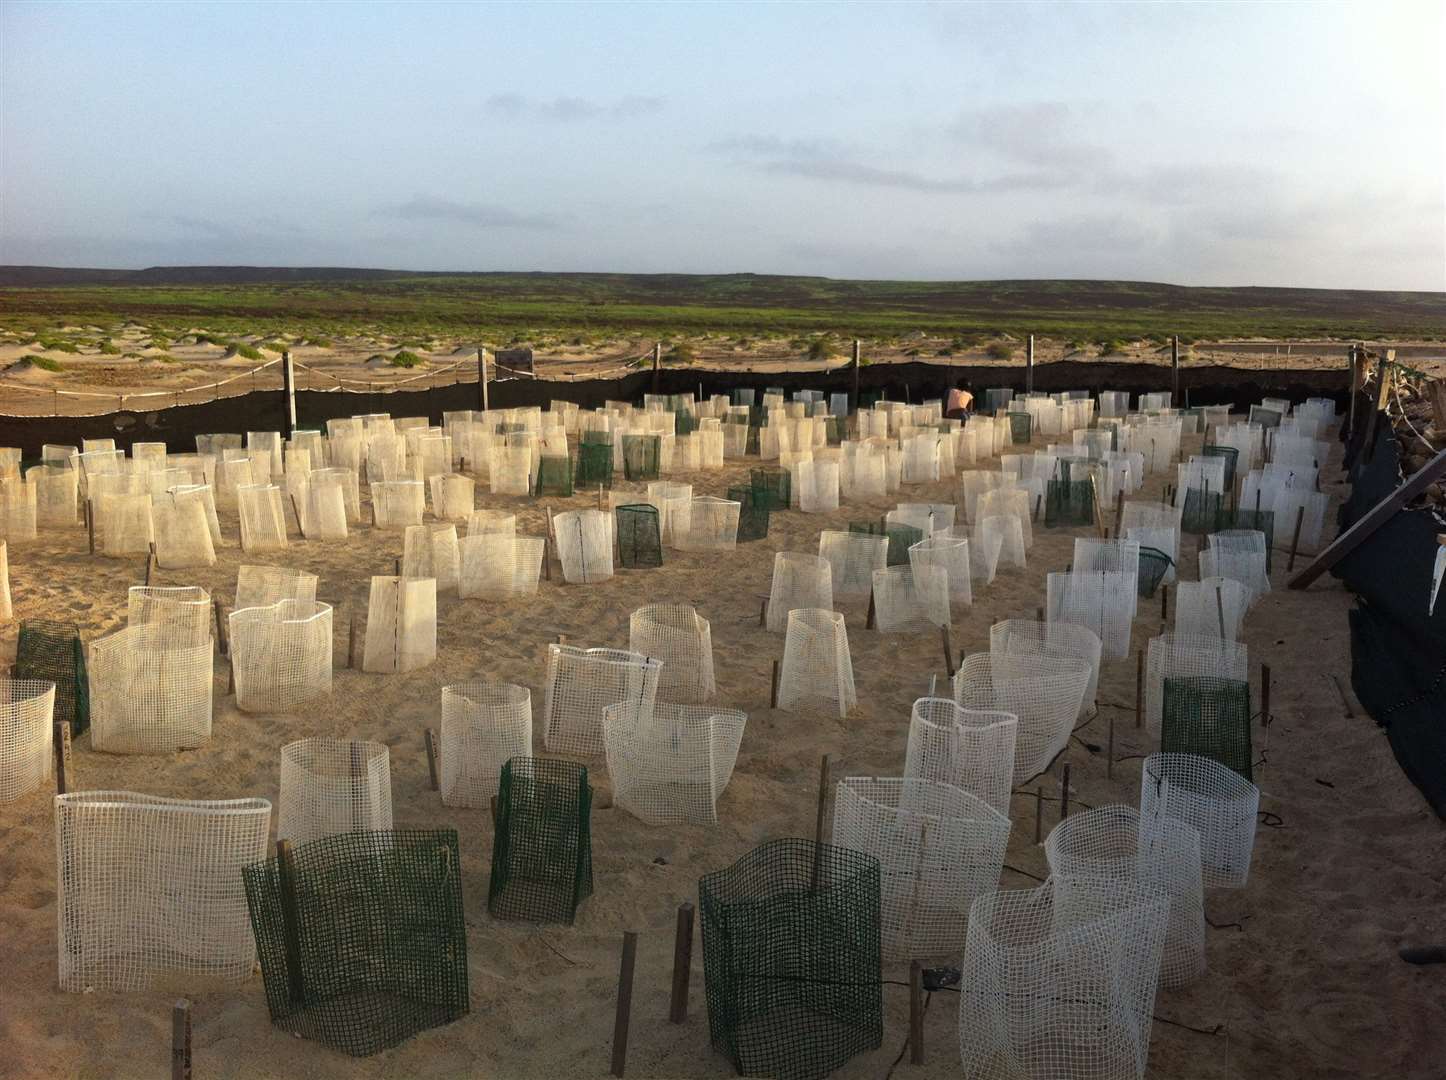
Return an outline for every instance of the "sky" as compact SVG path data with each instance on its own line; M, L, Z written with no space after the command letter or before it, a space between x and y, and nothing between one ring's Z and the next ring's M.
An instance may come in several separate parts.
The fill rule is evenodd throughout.
M1446 1L1341 3L657 4L42 3L0 2L0 263L103 267L198 264L626 272L745 272L902 279L1103 278L1198 284L1446 290Z

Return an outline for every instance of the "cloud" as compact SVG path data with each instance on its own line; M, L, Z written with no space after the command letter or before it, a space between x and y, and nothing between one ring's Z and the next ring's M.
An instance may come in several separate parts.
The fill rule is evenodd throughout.
M622 120L658 113L666 103L662 97L631 95L608 102L565 96L549 99L538 99L510 93L491 96L484 103L484 108L491 113L503 116L566 123L597 119L608 120Z
M1014 238L992 244L991 249L1000 255L1017 256L1064 252L1076 260L1125 254L1138 255L1154 249L1160 245L1160 237L1153 231L1132 218L1116 215L1078 215L1031 222Z
M547 230L559 227L558 220L548 215L519 213L494 204L462 203L446 199L418 195L404 203L386 207L379 211L384 215L410 221L428 221L445 222L484 228L502 228Z
M1060 102L1036 102L1027 104L998 106L964 112L947 126L946 133L974 148L991 152L1003 160L1040 169L1103 168L1111 162L1112 156L1105 146L1075 137L1074 133L1080 120L1076 107Z

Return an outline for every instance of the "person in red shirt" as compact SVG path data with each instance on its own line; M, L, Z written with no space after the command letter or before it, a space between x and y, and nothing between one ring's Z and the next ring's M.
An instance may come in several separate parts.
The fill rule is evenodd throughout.
M974 398L967 379L960 379L956 387L949 391L944 414L945 418L966 419L971 415Z

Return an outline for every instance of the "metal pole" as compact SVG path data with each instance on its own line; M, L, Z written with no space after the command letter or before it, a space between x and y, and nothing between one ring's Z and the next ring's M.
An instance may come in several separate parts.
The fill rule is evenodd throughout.
M662 351L662 347L660 342L655 342L653 353L652 366L652 393L657 395L659 388L659 368Z
M1030 334L1027 338L1026 355L1026 392L1031 394L1034 390L1034 335Z
M479 402L483 412L489 411L488 368L487 352L484 346L477 349L479 373Z
M292 358L290 352L285 351L282 358L283 368L283 379L287 402L287 414L286 437L289 439L293 437L297 422L295 394L295 382Z
M856 412L859 407L861 354L861 341L856 338L853 342L852 363L852 396L851 407Z
M1178 407L1179 403L1179 335L1172 335L1171 344L1172 376L1172 406Z

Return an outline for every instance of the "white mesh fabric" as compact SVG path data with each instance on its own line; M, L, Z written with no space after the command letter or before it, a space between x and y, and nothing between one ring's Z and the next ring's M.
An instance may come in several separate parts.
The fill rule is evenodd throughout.
M447 473L434 475L430 479L431 495L434 515L441 520L463 522L469 518L473 510L475 481L471 478L460 474Z
M1080 720L1084 719L1095 706L1102 654L1102 646L1099 638L1090 628L1062 622L1043 622L1025 619L1009 619L993 623L990 632L990 655L1014 655L1039 657L1042 666L1058 656L1082 660L1090 666L1090 677L1081 703Z
M586 649L573 646L552 644L548 648L547 682L544 709L544 744L548 750L558 753L592 756L603 753L603 712L607 706L621 702L631 702L639 709L650 710L656 700L661 665L658 661L630 651L605 648Z
M361 520L360 485L358 473L354 468L337 466L329 468L313 470L310 479L312 489L334 485L341 489L345 512L345 519L348 524L359 524Z
M867 596L871 590L874 572L887 567L888 537L824 529L819 536L819 557L827 561L830 568L832 596Z
M797 552L778 552L775 556L773 575L766 616L766 629L772 633L786 632L789 614L793 609L831 609L833 605L832 580L832 567L829 561L820 557Z
M661 541L668 546L678 546L679 530L686 534L692 499L692 485L661 481L651 481L647 487L647 502L657 508Z
M997 888L1009 835L1009 819L960 787L926 779L849 777L837 784L831 843L876 857L880 868L880 923L882 956L888 960L957 956L963 951L968 911L974 899Z
M1149 640L1146 661L1145 709L1147 722L1153 730L1159 731L1163 710L1164 681L1168 678L1210 677L1244 682L1248 681L1248 648L1242 643L1224 640L1214 636L1200 636L1166 633Z
M96 751L125 754L165 754L202 746L210 739L212 718L212 647L208 636L198 644L191 640L193 632L179 623L151 622L126 628L90 643L87 665L90 687L91 742Z
M459 597L504 600L536 594L546 542L541 537L511 536L501 533L470 536L460 542Z
M977 521L977 506L980 496L989 491L1005 486L1012 481L1001 472L994 470L965 470L958 474L960 495L964 505L966 520L971 524Z
M237 707L246 712L291 712L330 694L332 673L332 608L316 601L283 599L270 606L238 609L229 615L231 657L234 673Z
M800 463L793 481L799 509L806 513L829 513L839 508L839 482L840 466L837 461L813 460Z
M880 633L914 632L949 626L951 621L947 572L942 567L927 565L897 565L873 572L873 586L877 628Z
M983 522L994 516L1013 516L1019 523L1019 543L1021 551L1027 551L1032 545L1031 515L1036 502L1030 492L1021 487L1009 485L996 488L980 494L976 504L976 521ZM1015 558L1012 554L1009 561L1024 565L1022 554ZM1006 547L1011 548L1015 541L1007 538Z
M909 548L910 565L917 573L927 566L945 571L948 594L951 602L966 605L972 605L972 582L970 562L970 545L968 539L956 538L945 533L927 537ZM838 592L837 581L834 592Z
M336 482L323 482L314 472L296 499L301 513L299 525L305 539L326 540L345 540L348 534L348 522L349 516L344 485Z
M267 484L238 488L238 499L241 549L246 552L274 550L288 546L284 506L280 487Z
M246 446L249 451L268 454L268 470L264 476L258 475L257 483L266 483L273 477L281 477L283 470L283 441L280 432L246 432ZM132 447L132 456L137 456L137 449L142 444L137 444Z
M1015 515L993 515L977 518L974 527L973 544L984 552L996 551L995 564L1023 568L1026 564L1026 551L1021 523Z
M516 535L516 517L513 513L496 510L477 510L470 515L467 522L467 537L495 534L502 534L510 537Z
M1093 632L1100 639L1103 655L1122 659L1129 654L1133 616L1137 598L1132 584L1137 578L1137 573L1048 573L1046 612L1048 622L1081 626Z
M658 682L658 695L673 702L694 703L709 700L716 692L710 625L692 606L659 604L636 609L629 618L629 651L656 659L663 665Z
M440 785L442 802L446 806L484 808L499 791L501 768L510 757L532 757L532 707L530 690L518 685L476 681L441 688Z
M1137 544L1139 548L1152 548L1170 558L1170 565L1161 581L1162 585L1175 582L1179 545L1179 530L1173 527L1161 528L1135 526L1127 530L1126 537L1128 541Z
M676 546L682 550L693 551L735 550L741 503L708 496L692 498L687 515L687 528L678 530L680 534L676 538ZM681 515L674 515L675 528L681 519Z
M40 788L53 773L53 721L55 684L49 681L0 679L0 804L16 800ZM0 544L0 557L5 545Z
M931 431L901 440L902 460L901 483L920 483L935 482L940 479L939 462L939 436Z
M790 609L787 619L784 653L781 664L778 699L780 709L788 710L809 707L825 707L843 717L857 704L851 657L843 615L830 610L814 608Z
M588 584L604 581L614 576L612 517L600 510L588 509L558 514L554 520L554 530L564 580L569 583Z
M401 529L411 525L422 524L425 500L423 482L412 480L377 481L371 484L375 527Z
M277 814L277 838L300 844L329 836L351 832L391 830L393 824L389 751L385 745L374 742L317 737L304 739L282 746L280 758L280 792Z
M1203 974L1206 966L1200 836L1193 827L1173 818L1157 815L1143 819L1134 807L1116 805L1078 812L1056 825L1045 840L1045 853L1053 875L1113 879L1159 890L1170 898L1170 914L1161 961L1160 985L1170 987L1184 986Z
M282 600L315 601L317 576L307 572L274 566L243 564L238 569L234 601L234 609L269 607Z
M386 576L372 576L370 586L363 664L363 671L382 673L405 673L427 666L436 659L436 602L437 584L435 579Z
M1232 530L1207 536L1208 547L1199 553L1199 578L1227 577L1240 583L1249 593L1249 605L1270 590L1267 553L1264 533L1256 530Z
M1250 591L1238 581L1223 577L1207 577L1198 582L1179 582L1174 601L1175 607L1174 632L1178 634L1239 640L1245 615L1250 601Z
M1132 540L1075 538L1072 568L1074 573L1098 573L1117 574L1122 576L1121 587L1129 590L1131 620L1136 615L1137 607L1139 556L1139 543Z
M738 710L695 704L656 703L650 708L641 708L630 700L605 707L602 733L615 804L649 825L717 824L717 802L731 779L747 717Z
M901 503L886 515L886 523L896 523L908 525L920 530L926 538L936 533L949 529L955 524L956 506L951 503L942 504L920 503Z
M255 480L250 461L246 459L226 460L218 462L216 471L217 499L220 505L231 506L236 504L239 490L243 487L252 486Z
M1247 883L1253 849L1259 804L1259 789L1232 769L1209 758L1183 753L1154 753L1145 759L1141 782L1140 814L1148 822L1164 817L1182 822L1199 833L1203 887L1241 888Z
M156 563L163 569L191 568L214 565L216 559L213 540L204 500L196 494L164 494L153 502L152 511L155 534Z
M168 638L172 643L182 645L210 645L213 603L205 589L195 586L131 586L127 594L127 627L155 624L164 627Z
M1018 727L1013 778L1016 785L1045 770L1068 741L1091 676L1089 664L1074 657L1040 657L1026 655L981 653L968 655L955 673L953 698L962 708L979 711L1002 711L1018 717Z
M152 502L150 494L113 494L101 496L97 507L96 528L98 536L98 548L101 554L114 557L148 553L154 537L152 515Z
M436 580L436 591L441 592L457 588L460 564L460 552L455 525L410 526L405 530L402 565L402 576L408 578L432 578Z
M903 776L950 784L973 795L1007 818L1009 813L1019 719L1012 714L991 710L968 710L948 698L923 697L913 703Z
M50 527L70 527L77 523L79 499L79 472L71 467L39 466L26 471L26 479L35 492L37 525Z
M265 800L188 801L121 791L88 791L56 796L55 815L59 987L67 992L147 990L175 976L243 981L252 974L256 953L241 873L243 867L265 858L272 806Z

